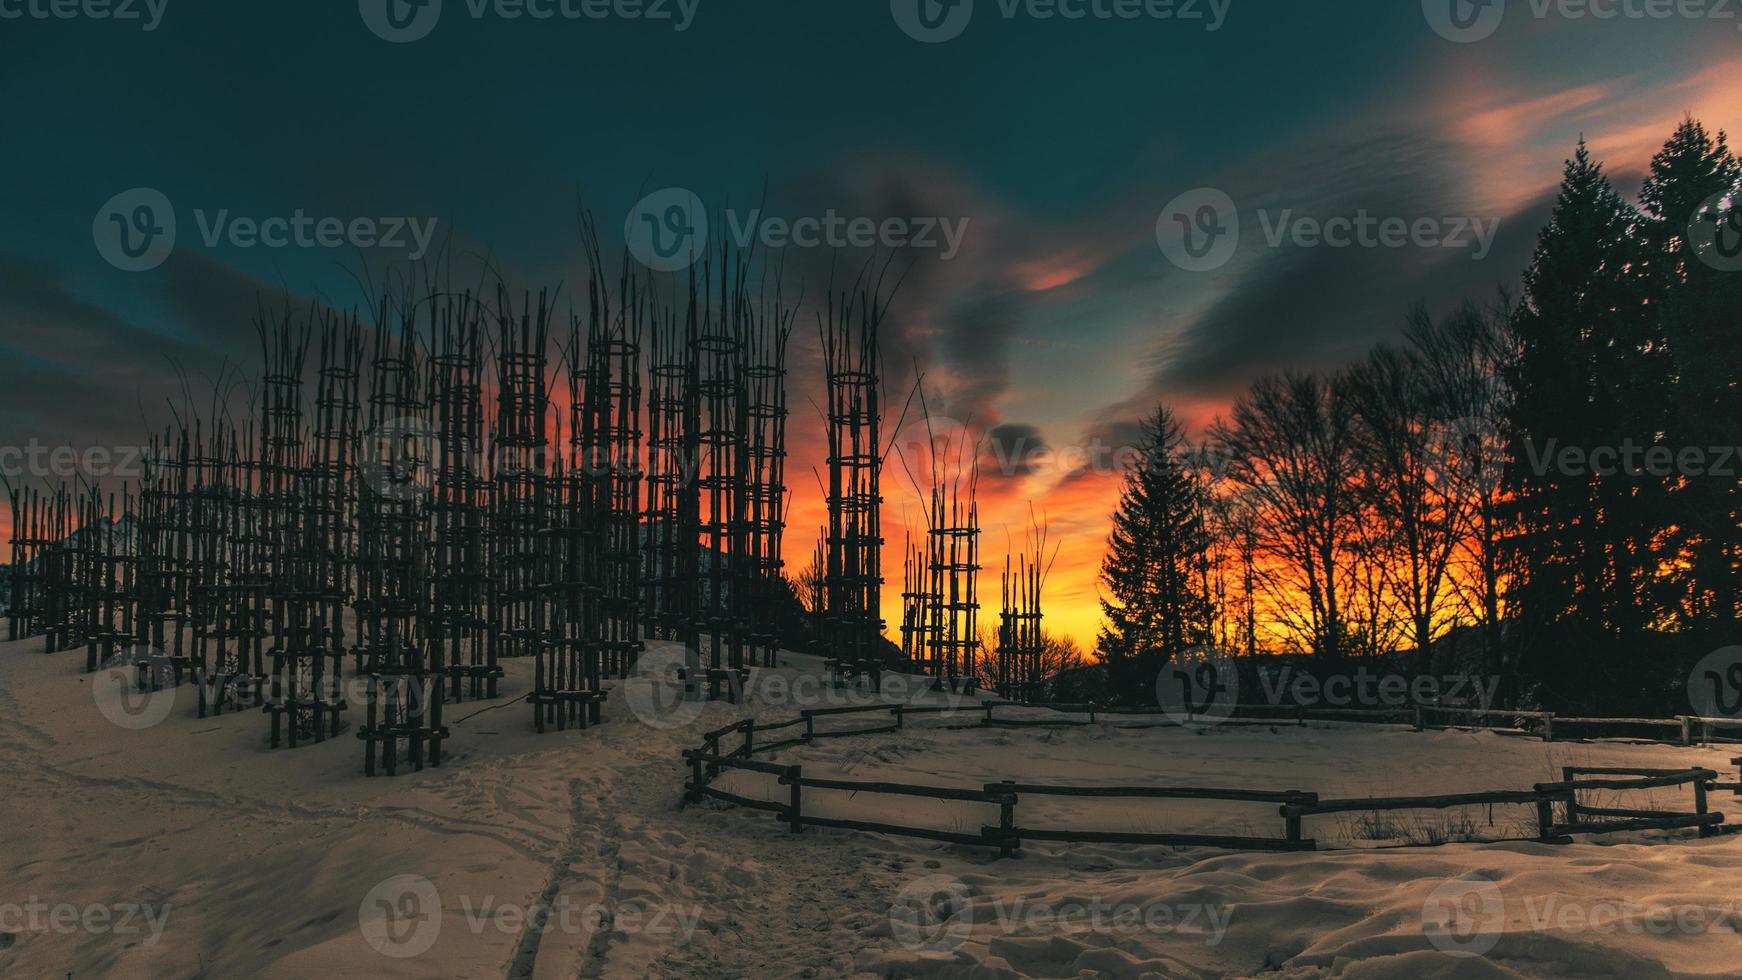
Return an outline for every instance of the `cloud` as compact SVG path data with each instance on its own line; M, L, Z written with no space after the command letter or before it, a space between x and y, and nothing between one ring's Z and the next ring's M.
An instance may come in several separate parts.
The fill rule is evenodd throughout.
M1011 479L1030 476L1040 469L1038 461L1051 451L1038 426L1018 423L1006 423L987 430L981 453L981 470L983 477Z

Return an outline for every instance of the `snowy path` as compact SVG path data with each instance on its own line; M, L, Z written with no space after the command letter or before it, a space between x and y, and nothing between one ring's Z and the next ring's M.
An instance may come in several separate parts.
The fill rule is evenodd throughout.
M785 977L940 976L1281 977L1732 976L1742 940L1742 839L1479 845L1301 854L1233 854L1165 848L1035 847L1009 862L979 850L812 829L793 837L772 815L707 804L680 807L680 749L744 711L717 703L674 730L641 724L616 694L600 729L535 736L524 704L469 703L449 711L456 735L442 770L365 780L354 737L277 754L265 749L265 719L254 712L200 720L181 702L161 724L130 732L104 719L75 658L0 643L0 973L7 976L342 977ZM958 786L1005 778L1059 782L1248 783L1352 795L1524 787L1568 763L1728 767L1728 751L1614 744L1551 745L1487 735L1314 728L1218 730L921 731L820 742L779 755L813 772ZM1273 810L1060 800L1035 810L1039 820L1116 829L1271 829ZM1423 916L1440 893L1492 886L1501 902L1484 957L1448 956ZM818 795L819 808L955 829L984 821L983 805ZM903 934L889 913L917 883L940 881L958 889L964 904L941 937ZM1093 929L1052 914L1095 904L1168 913L1166 923ZM58 927L52 909L126 911L149 912L162 934L110 925ZM1326 840L1351 830L1328 816L1307 831ZM523 664L510 665L509 697L524 691ZM791 717L792 706L759 708L764 719ZM1675 912L1693 924L1652 930ZM1734 799L1713 801L1742 820Z

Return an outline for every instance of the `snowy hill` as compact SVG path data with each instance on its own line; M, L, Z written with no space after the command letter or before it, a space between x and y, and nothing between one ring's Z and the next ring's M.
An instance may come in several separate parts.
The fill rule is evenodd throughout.
M537 737L518 695L529 687L528 661L509 661L503 700L448 706L452 750L443 769L365 780L354 738L270 753L258 712L195 720L190 699L170 702L160 722L131 730L108 720L102 675L80 676L72 659L39 655L32 644L0 644L0 827L7 826L0 969L6 976L229 977L912 977L1489 977L1734 975L1733 883L1742 872L1742 840L1654 834L1557 846L1521 843L1382 849L1447 828L1487 837L1521 815L1504 809L1383 829L1321 816L1308 826L1330 851L1284 854L1102 845L1027 845L1020 857L1000 861L992 851L815 828L794 836L771 814L707 803L682 807L681 750L740 716L782 720L823 698L817 659L795 655L758 682L767 703L690 705L649 716L656 682L638 678L616 684L602 728ZM1416 733L1396 727L953 729L979 717L974 710L890 734L820 741L772 755L809 773L953 786L1008 779L1080 783L1275 785L1349 796L1527 786L1569 764L1731 768L1725 751L1623 743L1549 744L1486 733ZM1046 820L1109 830L1242 832L1277 821L1271 806L1065 799L1047 803ZM977 827L987 807L839 793L820 812L939 826ZM1434 910L1499 895L1501 910L1470 933L1443 930ZM902 915L919 892L953 901L939 929L916 931ZM99 927L55 928L53 908L106 910ZM780 788L744 778L741 791L776 799ZM1473 940L1486 955L1453 955ZM1725 794L1713 804L1742 816Z

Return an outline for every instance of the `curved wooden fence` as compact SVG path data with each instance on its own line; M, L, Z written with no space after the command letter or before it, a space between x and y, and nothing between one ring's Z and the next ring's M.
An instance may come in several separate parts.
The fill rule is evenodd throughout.
M1666 769L1563 767L1562 781L1536 784L1529 790L1508 790L1415 797L1324 799L1312 791L1195 787L1069 786L1004 781L972 787L950 787L805 776L803 767L757 760L755 756L823 739L900 732L911 717L959 711L957 707L896 704L806 709L797 718L765 725L749 718L702 735L702 746L682 753L690 769L683 796L689 803L711 798L742 807L775 813L796 834L808 826L855 830L993 848L1006 857L1015 855L1023 841L1214 847L1241 850L1301 851L1317 849L1316 841L1303 835L1303 819L1323 814L1434 809L1490 804L1535 805L1537 835L1526 839L1565 844L1574 835L1654 829L1696 828L1702 838L1717 833L1725 814L1709 810L1707 793L1720 790L1742 796L1742 781L1718 782L1719 774L1708 768ZM1277 837L1132 833L1024 826L1017 821L1020 802L1033 797L1089 797L1162 800L1198 800L1275 805L1282 825ZM998 821L972 833L812 815L805 809L804 790L893 795L998 806ZM1687 812L1599 807L1581 801L1580 793L1642 790L1686 785L1692 789L1692 810ZM785 801L754 798L713 786L720 773L733 770L772 776L787 792ZM1010 702L985 702L978 723L956 727L1079 724L1071 721L993 718L994 710ZM818 718L879 714L878 724L835 730L818 730ZM1084 706L1098 714L1137 713Z
M1239 704L1235 716L1216 720L1215 724L1260 725L1319 720L1352 723L1394 723L1411 725L1417 730L1475 727L1512 734L1531 735L1546 741L1557 741L1557 724L1563 737L1569 728L1636 728L1669 730L1673 736L1651 740L1690 746L1697 742L1738 741L1742 739L1722 739L1715 733L1727 729L1742 729L1742 719L1685 715L1662 719L1579 717L1544 711L1421 704L1391 708L1308 708L1299 706ZM1131 716L1156 716L1164 713L1154 708L1119 708L1093 704L1029 703L989 700L982 703L988 723L1014 727L1049 727L1098 724L1100 720ZM1002 707L1039 708L1067 714L1087 715L1088 721L1057 719L994 719L993 710ZM1167 720L1155 722L1159 726L1172 726L1178 722ZM1460 724L1451 719L1470 719L1470 724ZM1506 725L1494 725L1493 721L1511 722Z

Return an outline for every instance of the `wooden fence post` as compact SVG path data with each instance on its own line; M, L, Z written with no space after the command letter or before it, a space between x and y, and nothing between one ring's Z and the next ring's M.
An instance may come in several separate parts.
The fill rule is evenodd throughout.
M1543 720L1543 741L1548 742L1553 742L1553 734L1554 714L1551 712L1545 714Z
M1579 806L1577 800L1576 789L1568 788L1566 825L1570 828L1576 828L1581 822L1579 814ZM1563 781L1571 784L1575 779L1574 767L1562 767Z
M898 702L892 706L895 728L900 731L903 728L904 720L904 705Z
M814 736L814 716L807 712L803 715L805 723L805 730L803 738L808 742L812 740Z
M1545 798L1538 800L1536 804L1539 829L1539 839L1545 842L1551 840L1554 823L1553 808L1553 802L1546 797L1546 784L1534 784L1535 792L1545 794Z
M1015 784L1013 780L1005 780L995 784L989 784L984 787L985 791L999 796L1000 815L999 826L999 858L1013 857L1018 846L1015 834L1014 808L1017 800L1016 795L1008 789Z
M1692 782L1694 798L1695 813L1703 818L1708 812L1708 807L1706 781L1702 778L1697 778ZM1711 825L1703 823L1698 827L1698 835L1703 838L1713 836L1715 831Z
M755 730L755 719L746 719L741 728L743 738L742 753L745 758L751 758L753 754L753 738Z
M1421 732L1425 730L1424 719L1424 712L1420 703L1413 706L1414 719L1413 717L1413 727L1416 732Z
M790 796L788 817L791 832L796 834L802 832L803 827L801 809L801 786L802 770L801 766L794 765L787 768L786 773L786 779L790 785Z
M692 769L690 786L685 796L686 802L698 802L703 798L699 788L705 783L703 762L700 756L692 754L690 760Z
M1283 811L1285 817L1286 839L1292 843L1299 843L1302 838L1302 817L1297 813L1291 812L1289 808L1292 804L1284 804ZM1298 790L1290 790L1289 793L1298 793Z
M1691 727L1691 717L1683 714L1676 717L1680 724L1681 736L1681 745L1688 746L1692 744Z

